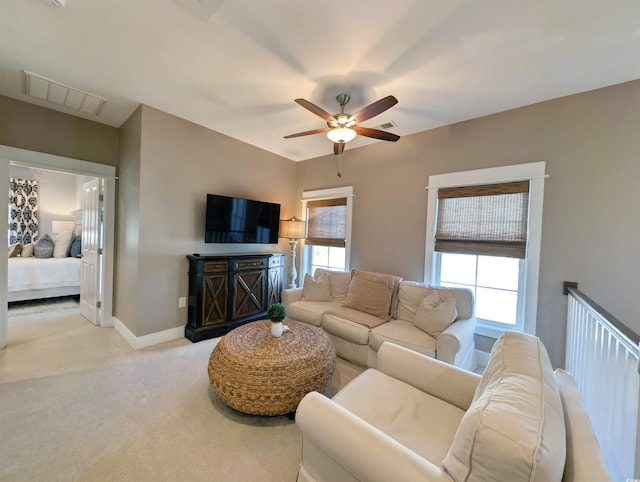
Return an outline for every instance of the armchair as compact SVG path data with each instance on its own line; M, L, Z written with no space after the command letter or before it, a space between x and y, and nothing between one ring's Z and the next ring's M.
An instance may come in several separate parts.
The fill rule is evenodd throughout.
M494 344L488 367L481 376L388 342L383 343L378 352L377 367L366 370L345 387L332 400L314 392L304 397L297 410L296 423L303 433L302 456L297 482L418 480L431 481L525 481L529 482L576 481L592 482L609 480L588 419L580 415L583 411L579 397L573 397L570 404L564 403L564 393L572 381L566 372L553 372L544 347L536 337L519 333L507 333ZM590 436L574 440L577 423L580 427L579 432ZM571 422L565 432L565 418Z

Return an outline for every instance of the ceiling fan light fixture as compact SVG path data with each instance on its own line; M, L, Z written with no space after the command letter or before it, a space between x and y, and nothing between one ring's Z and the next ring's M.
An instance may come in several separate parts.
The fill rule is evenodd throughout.
M349 127L337 127L332 129L327 132L327 136L332 142L337 143L345 143L350 141L354 139L357 134L355 130Z

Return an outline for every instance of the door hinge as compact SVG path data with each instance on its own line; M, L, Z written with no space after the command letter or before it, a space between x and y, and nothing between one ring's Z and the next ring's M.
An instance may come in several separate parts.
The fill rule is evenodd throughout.
M101 248L99 248L97 253L99 254L97 255L102 255L103 253L103 249Z
M102 305L101 301L97 301L96 304L96 308L101 308L101 303Z
M99 194L99 201L102 202L104 201L104 196L103 194Z

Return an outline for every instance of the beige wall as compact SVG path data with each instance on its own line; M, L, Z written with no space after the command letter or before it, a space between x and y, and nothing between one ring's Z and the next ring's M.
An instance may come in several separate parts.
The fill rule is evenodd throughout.
M177 297L187 295L186 253L210 253L234 250L254 250L254 246L205 245L203 241L204 196L207 192L256 198L283 203L282 218L299 214L299 199L303 190L355 185L352 267L390 272L415 280L423 279L427 186L428 175L544 160L550 177L546 182L537 329L556 365L563 364L566 298L560 293L562 280L577 280L582 290L633 329L640 331L636 291L640 261L635 249L640 238L639 214L640 144L636 139L640 116L640 80L506 112L405 137L397 143L381 143L358 149L347 148L343 157L343 178L336 178L337 160L332 156L295 163L145 106L119 130L0 96L0 144L113 165L121 158L126 166L119 166L117 297L115 314L138 336L184 325L187 311L177 309ZM285 241L278 246L263 247L289 252Z
M130 212L130 205L123 206L120 216L135 217L138 224L138 239L128 238L132 244L124 249L119 240L118 250L137 251L137 278L136 282L138 314L135 326L124 316L116 315L138 336L186 325L187 309L178 309L178 297L188 295L187 261L185 256L195 252L205 254L236 252L278 251L286 252L288 246L284 241L278 245L248 245L204 244L204 215L206 194L211 193L257 199L282 204L282 216L290 215L296 202L296 163L149 107L143 106L141 110L141 134L139 172L138 213ZM131 180L125 174L126 163L123 158L120 186L121 191L127 186L135 196L136 173L134 168ZM129 282L120 277L116 287L117 297L129 296ZM128 218L126 225L131 226L132 220Z
M118 143L119 131L115 128L6 97L0 95L0 144L13 147L52 154L109 165L117 166L118 158Z
M640 81L628 83L542 103L405 137L396 143L382 143L345 151L341 179L336 177L336 160L333 155L302 162L298 164L298 191L353 184L355 192L352 255L352 268L378 270L397 274L412 280L423 280L427 193L425 189L430 175L545 160L549 176L545 190L537 330L556 365L562 365L564 357L566 297L561 294L563 280L578 281L580 289L636 331L640 331L639 305L636 294L640 264L637 248L640 237L640 141L636 132L640 122Z
M139 242L140 181L142 108L140 106L120 128L119 177L117 184L116 219L116 236L115 248L116 260L114 272L114 282L113 315L124 323L132 333L136 333L139 315L138 296Z

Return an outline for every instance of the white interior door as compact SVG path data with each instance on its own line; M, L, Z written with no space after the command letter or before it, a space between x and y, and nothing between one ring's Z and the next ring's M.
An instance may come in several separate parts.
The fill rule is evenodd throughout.
M80 309L80 313L97 326L101 324L101 260L103 235L102 220L102 196L100 179L94 179L83 184L83 188L81 204L82 208L82 251Z

